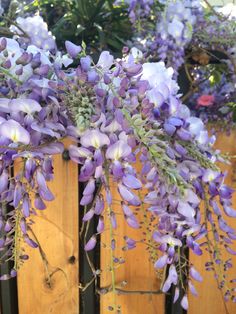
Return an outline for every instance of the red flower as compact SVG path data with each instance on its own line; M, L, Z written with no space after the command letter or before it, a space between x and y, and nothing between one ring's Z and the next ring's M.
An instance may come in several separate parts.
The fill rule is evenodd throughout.
M213 95L204 95L200 96L197 100L197 106L212 106L214 104L215 98Z

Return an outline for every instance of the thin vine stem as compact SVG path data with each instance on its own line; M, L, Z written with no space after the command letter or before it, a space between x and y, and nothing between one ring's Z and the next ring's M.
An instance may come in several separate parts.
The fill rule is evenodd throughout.
M220 283L219 281L218 274L217 273L214 265L215 265L214 261L210 252L211 252L211 241L209 237L209 233L207 233L211 230L208 230L208 226L207 213L209 210L209 203L205 189L204 190L204 203L205 207L204 214L204 220L205 226L207 231L205 237L206 237L209 254L210 259L213 266L213 268L214 276L217 282L218 287L220 287ZM226 314L230 314L227 307L223 294L222 290L219 288ZM213 237L214 239L214 234Z
M1 66L0 67L0 72L1 72L5 75L15 80L18 84L22 84L22 80L21 82L17 77L12 74L6 69Z
M114 259L113 250L111 246L110 253L110 265L111 277L112 285L113 299L113 303L114 311L118 310L117 309L116 294L116 281L115 274ZM111 221L112 208L109 205L107 209L108 213L109 232L110 242L110 246L112 242L112 241L114 238L113 229ZM105 175L107 183L107 187L109 188L110 187L109 182L109 169L107 163L105 166Z

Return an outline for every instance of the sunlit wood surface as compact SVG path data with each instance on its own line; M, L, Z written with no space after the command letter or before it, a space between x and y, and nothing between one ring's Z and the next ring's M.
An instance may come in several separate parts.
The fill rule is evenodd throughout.
M190 260L196 267L200 271L204 278L204 281L201 283L196 283L195 286L197 289L199 294L198 298L190 295L189 301L190 305L189 314L197 314L201 313L208 314L223 314L227 313L225 309L220 290L217 289L217 285L212 272L205 271L204 265L207 260L210 261L206 252L201 258L193 255L195 254L190 254ZM236 155L236 134L234 131L229 138L223 133L219 135L215 147L219 149L224 153L228 152L232 155ZM236 189L236 159L228 166L227 165L221 166L221 169L228 172L226 183L227 184ZM225 260L231 257L235 266L228 272L231 278L236 278L236 256L230 255L224 252L223 256ZM236 314L236 304L230 301L226 303L229 314ZM230 225L236 229L236 219L230 217ZM233 207L236 208L236 192L233 199ZM236 251L236 243L231 247ZM229 218L224 217L229 221Z
M150 254L145 250L144 244L139 244L135 250L124 252L118 249L113 253L117 257L125 257L125 265L119 267L116 271L116 282L119 283L126 279L127 285L124 289L131 290L154 290L159 288L160 282L157 278L151 262L147 262ZM205 313L208 314L223 314L227 313L225 309L221 294L218 288L212 272L206 272L204 265L208 259L206 253L200 258L191 253L190 260L202 274L204 278L204 283L198 283L194 282L199 294L197 298L189 294L189 309L188 313L193 314ZM121 313L126 314L141 314L146 313L153 314L157 313L164 314L164 297L161 295L154 295L128 294L126 295L120 295L116 296L117 305L121 305ZM101 265L102 271L101 284L108 287L111 283L111 273L109 272L110 258L110 250L109 245L110 241L109 228L107 223L107 230L102 237L102 242L107 248L101 250ZM123 236L127 235L134 239L139 239L142 234L142 229L138 230L134 230L127 226L123 218L119 206L116 211L120 211L120 215L117 215L118 219L118 228L116 233L117 247L123 247ZM234 132L230 137L223 134L220 135L215 147L223 152L228 152L232 155L236 155L236 135ZM229 166L221 166L222 170L228 171L227 184L236 188L236 160ZM108 307L114 305L114 298L112 292L101 298L101 314L112 313L108 311ZM225 253L223 258L232 257L234 262L234 266L229 273L232 277L236 277L236 257ZM236 304L230 301L226 305L229 314L236 314ZM236 219L231 219L231 226L236 228ZM236 193L233 200L234 209L236 207ZM115 198L119 200L119 194L114 190ZM236 244L232 248L236 250Z
M147 250L147 246L143 243L137 243L137 247L133 250L123 251L124 243L125 243L123 237L128 236L135 240L139 240L143 238L143 232L147 232L147 226L149 223L149 217L144 218L143 213L144 209L138 208L137 217L143 222L140 229L133 229L129 227L125 221L120 204L120 197L114 184L112 190L113 199L115 200L112 210L116 213L118 228L114 232L114 238L116 241L116 248L114 251L114 257L122 258L126 261L115 269L115 278L116 286L125 291L133 291L126 294L121 293L115 295L111 292L102 296L100 306L101 309L100 314L117 313L114 311L108 311L109 307L114 307L115 302L118 310L120 307L120 313L125 314L141 314L146 313L150 314L159 313L164 313L164 298L163 294L154 294L151 292L159 290L161 281L158 278L153 266L153 262L150 261L150 255ZM101 279L101 286L106 287L111 285L111 274L110 269L111 261L110 234L108 217L105 221L106 231L102 234L101 241L101 247L105 247L101 251L101 268L102 272ZM125 281L127 284L123 287L121 287L121 283ZM147 237L151 237L152 235L147 233Z
M48 208L44 211L38 211L38 215L33 219L36 223L33 227L34 232L38 239L45 254L44 260L38 249L26 248L30 254L30 258L21 269L18 276L19 314L47 314L52 313L79 314L78 267L78 191L77 166L71 162L65 162L59 155L55 159L55 178L51 186L56 198L53 202L48 204ZM115 269L115 279L117 287L126 291L148 291L146 294L136 293L116 295L116 305L121 307L121 314L164 314L164 296L153 294L150 291L158 291L160 283L151 261L148 262L149 254L144 244L138 243L136 249L125 252L121 249L124 245L123 235L126 235L136 240L140 238L145 230L145 222L140 230L133 230L124 221L120 206L113 206L116 213L118 229L114 231L117 248L114 252L114 257L125 258L125 263ZM209 314L225 314L222 298L212 274L204 271L204 264L207 259L206 253L201 259L190 254L191 261L204 277L204 283L194 283L199 293L199 298L189 296L190 309L187 313L194 314L204 313ZM111 273L109 268L111 263L110 234L109 227L106 220L106 229L101 238L101 287L107 287L111 285ZM236 133L228 137L221 134L216 145L221 150L236 156ZM115 313L109 311L109 306L114 306L114 293L107 293L101 297L101 314ZM225 166L221 169L229 171L227 183L236 188L236 159L231 166ZM227 307L230 314L236 314L236 305L228 301ZM113 188L113 197L119 202L120 198ZM236 228L236 220L231 218L231 226ZM236 266L231 271L232 277L236 275ZM236 194L233 201L236 209ZM234 261L234 265L236 265L236 258L231 256ZM123 281L127 281L126 285L122 286ZM144 217L141 211L138 216Z
M48 204L47 210L41 211L37 211L37 216L32 219L36 222L32 227L35 234L42 248L43 252L38 249L32 249L27 246L30 258L22 267L18 276L18 292L19 314L79 314L78 269L78 180L77 165L71 162L63 161L62 156L57 156L54 161L55 173L55 177L50 186L55 196L55 200Z

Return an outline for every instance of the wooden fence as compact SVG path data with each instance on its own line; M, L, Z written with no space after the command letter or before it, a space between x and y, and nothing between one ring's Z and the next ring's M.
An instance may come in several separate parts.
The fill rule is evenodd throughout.
M27 248L30 258L21 269L17 281L19 314L99 314L99 310L93 311L84 309L80 311L79 292L79 268L79 219L78 206L79 202L78 173L77 166L72 162L63 160L61 156L56 156L55 161L55 178L51 186L56 198L54 202L48 204L48 208L44 211L40 211L34 219L36 223L32 227L35 236L41 245L39 250ZM147 263L148 255L144 245L140 244L135 250L127 251L118 250L117 256L126 260L125 264L116 270L116 280L117 284L127 281L127 285L123 289L131 291L143 290L150 291L158 290L160 283L157 279L151 262ZM195 298L189 295L190 305L189 314L197 314L201 313L212 314L224 314L225 312L221 296L211 272L207 274L204 270L205 257L200 258L190 254L190 259L196 266L199 271L204 274L204 282L196 286L199 292L199 297ZM165 297L161 295L136 293L117 295L117 302L121 307L121 314L161 314L168 313L165 309ZM108 234L106 231L101 238L100 266L103 271L100 280L100 286L105 287L110 286L111 282L109 269L111 254L110 249L105 247L108 240ZM217 143L216 147L233 155L236 155L235 133L228 137L222 134ZM123 235L128 234L134 238L138 238L140 230L132 230L122 223L118 217L119 231L116 235L117 246L121 245ZM107 308L112 302L112 292L100 297L100 314L112 313ZM229 171L227 183L236 188L236 163L225 167L221 169ZM230 314L236 313L236 305L228 302L227 307ZM230 271L232 275L236 273L236 267ZM236 208L236 194L233 201ZM236 220L231 225L236 228ZM232 257L235 265L236 265L236 258Z

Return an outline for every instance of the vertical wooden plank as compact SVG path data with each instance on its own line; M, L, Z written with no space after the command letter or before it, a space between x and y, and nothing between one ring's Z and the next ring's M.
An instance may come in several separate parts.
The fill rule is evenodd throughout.
M120 306L120 313L125 314L129 314L133 313L138 314L142 314L145 312L149 314L153 314L157 313L162 314L164 313L164 307L165 299L163 294L152 294L151 291L158 291L160 287L160 282L154 269L153 264L150 260L150 255L145 244L141 243L137 243L137 247L135 249L123 252L122 247L124 247L124 236L128 236L135 240L139 240L143 238L143 233L147 228L133 229L128 226L124 219L120 204L121 200L114 184L112 187L112 195L115 200L112 210L116 213L118 228L114 232L114 238L116 241L116 248L114 252L115 257L124 259L125 263L119 266L115 262L115 279L117 287L126 291L135 291L135 293L119 294L116 294L116 302L117 306ZM111 285L111 274L110 270L111 260L110 235L108 218L106 214L105 225L105 232L102 233L101 240L101 281L100 283L102 287L107 287ZM115 311L109 311L109 306L113 306L114 302L114 294L111 292L101 296L100 311L101 314L116 313ZM136 218L144 220L140 207ZM123 288L120 284L126 280L127 284ZM149 293L142 294L141 292L136 293L138 291L149 291ZM147 216L147 224L149 219Z
M207 260L209 260L207 253L200 257L193 255L195 254L190 253L190 260L202 274L204 279L203 283L194 283L199 293L199 297L194 297L189 294L190 304L189 314L209 313L210 314L226 314L220 291L217 287L216 281L212 272L206 272L204 265ZM227 152L231 155L236 155L236 147L235 142L236 134L234 130L230 137L229 137L224 134L219 134L217 142L215 147L221 150L222 154ZM228 171L228 177L225 183L236 189L236 163L234 160L230 166L222 165L221 168L224 171ZM223 258L226 259L231 257L233 262L234 266L228 273L230 278L235 278L236 270L236 257L228 254L224 252ZM227 304L228 313L232 314L236 313L236 304L229 301ZM230 218L230 225L236 229L236 219ZM236 208L236 193L233 198L233 207ZM234 244L233 250L236 250L236 245ZM229 221L226 216L225 219Z
M33 219L35 223L32 228L42 248L43 252L38 249L27 248L30 258L22 267L19 272L18 279L18 288L19 314L49 314L53 313L58 314L62 313L75 314L79 314L78 253L78 174L77 165L69 161L64 161L61 156L56 156L54 160L54 169L55 175L50 187L55 196L55 200L48 203L46 211L38 211L36 216Z

